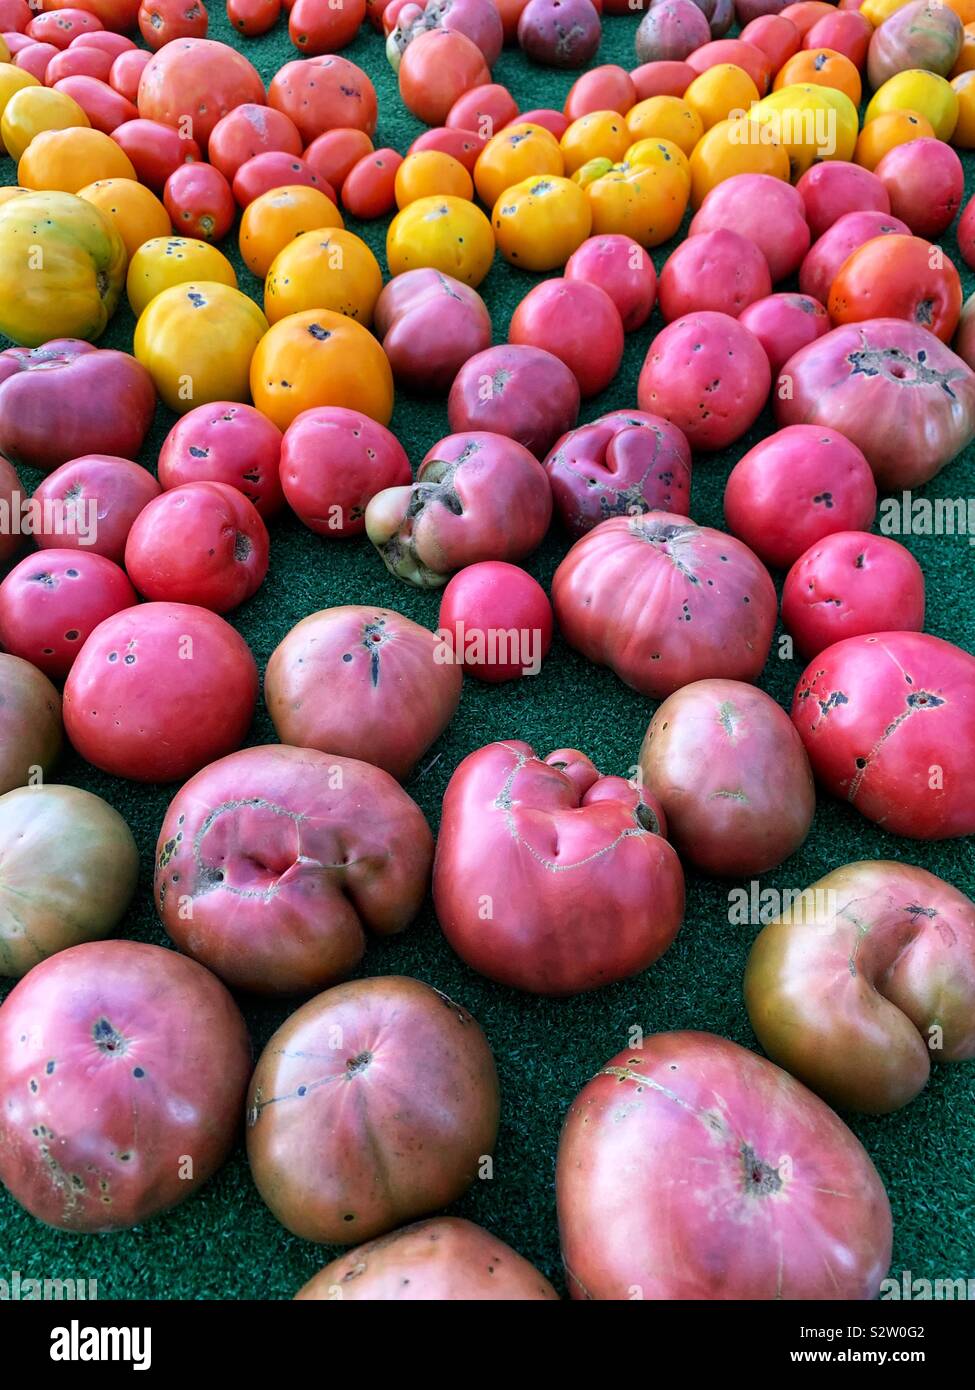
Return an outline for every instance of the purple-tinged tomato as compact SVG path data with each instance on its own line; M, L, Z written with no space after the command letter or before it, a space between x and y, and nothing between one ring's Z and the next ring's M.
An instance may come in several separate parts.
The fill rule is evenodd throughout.
M541 348L524 345L508 344L488 348L468 360L457 373L448 397L448 418L452 431L483 430L511 438L542 459L557 439L576 424L580 405L580 389L575 374L560 358Z
M100 555L118 564L123 562L127 536L137 516L161 491L159 483L146 469L129 460L102 454L89 454L67 462L46 477L35 491L33 500L39 511L34 535L40 549L73 549Z

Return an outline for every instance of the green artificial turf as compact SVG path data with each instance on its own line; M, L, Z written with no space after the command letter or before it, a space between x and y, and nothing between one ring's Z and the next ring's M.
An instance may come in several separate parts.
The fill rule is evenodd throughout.
M549 1001L498 987L461 964L443 940L430 906L402 937L369 944L361 974L403 973L428 981L470 1007L495 1050L502 1088L502 1121L493 1179L480 1182L453 1210L490 1228L551 1276L562 1289L553 1182L559 1125L573 1096L606 1060L629 1043L629 1030L704 1029L756 1047L741 998L742 972L755 929L729 925L728 885L689 872L686 919L676 943L659 963L634 980L566 1001ZM16 1268L25 1276L96 1278L101 1298L289 1298L334 1252L289 1235L262 1205L240 1146L208 1187L174 1211L136 1230L97 1237L75 1237L44 1228L0 1191L0 1278ZM932 1279L975 1276L975 1065L938 1069L921 1097L892 1117L846 1117L874 1159L891 1195L895 1230L893 1269ZM496 688L468 679L458 715L407 785L435 828L450 773L467 753L498 737L524 738L543 755L555 747L579 746L609 773L633 766L654 705L556 640L540 675ZM392 580L367 541L330 541L314 536L289 515L272 523L271 573L256 596L230 617L263 665L292 624L317 609L343 603L383 604L435 628L439 597ZM923 844L888 835L845 806L822 795L811 834L799 853L763 879L763 886L800 889L838 865L861 858L896 858L921 865L975 894L972 841ZM58 776L102 795L127 818L138 840L143 867L139 892L119 934L167 945L151 901L151 866L157 831L174 788L148 787L104 776L69 753ZM972 649L975 644L975 551L964 537L910 539L927 579L928 631ZM422 128L403 108L379 37L368 27L344 54L369 72L379 93L378 145L404 150ZM747 437L722 455L696 458L691 512L703 524L723 526L721 495L730 466L773 426L767 411ZM519 51L508 49L495 68L495 80L508 85L523 108L562 105L574 75L531 66ZM444 400L421 401L400 392L392 424L414 463L448 430ZM609 390L584 404L582 420L635 403L637 377L648 343L663 324L656 311L648 325L628 338L622 369ZM210 36L239 45L268 82L278 67L295 57L283 22L257 41L234 36L218 0L210 6ZM505 341L509 316L535 279L498 259L481 289L493 316L495 341ZM637 16L606 19L598 61L633 66ZM975 450L970 450L921 491L928 497L975 496ZM779 655L776 641L760 685L787 707L802 666ZM241 999L257 1050L294 1006ZM568 543L555 531L525 566L546 586ZM133 319L123 306L103 339L103 345L131 349ZM161 406L142 460L150 469L173 418ZM384 266L384 222L349 226L368 241ZM222 247L235 261L242 288L259 300L261 287L241 266L233 234ZM274 730L261 704L250 742L274 741ZM943 244L961 267L953 230ZM7 159L0 180L14 182L14 167ZM672 247L653 253L658 270ZM975 162L967 157L970 196ZM975 277L964 272L966 294Z

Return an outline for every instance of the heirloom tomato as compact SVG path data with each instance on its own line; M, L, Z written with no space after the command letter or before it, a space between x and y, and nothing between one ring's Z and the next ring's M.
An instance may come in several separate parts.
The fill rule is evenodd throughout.
M346 315L367 327L371 325L374 308L382 288L382 273L376 258L363 240L341 227L304 232L290 240L276 256L267 275L264 291L264 308L269 323L274 324L286 316L320 308Z
M360 411L384 425L389 423L393 404L393 379L388 359L374 336L348 316L327 310L312 310L287 316L270 327L258 344L251 361L250 384L254 404L282 431L300 414L311 407L336 405Z
M215 282L237 289L237 279L232 264L217 248L204 241L169 235L153 238L142 243L132 255L129 263L126 281L127 296L132 311L138 318L152 299L164 290L187 283Z
M427 267L439 270L476 288L487 275L494 257L495 241L490 222L481 210L471 201L453 196L422 197L406 206L392 221L387 232L386 251L390 273L395 276L409 270Z
M303 185L287 185L262 194L247 205L241 217L239 236L239 247L242 258L252 274L263 280L280 252L301 234L321 229L340 228L344 226L342 216L332 201L318 189Z
M167 237L171 230L170 218L165 207L147 187L130 179L112 178L97 181L80 189L77 195L97 207L114 224L122 239L130 259L147 240Z
M159 293L146 307L137 321L134 338L134 355L148 370L163 402L177 414L184 414L197 405L219 400L247 400L250 361L268 326L265 317L250 297L222 283L201 281L175 285ZM218 340L220 352L213 351Z
M569 179L556 176L535 176L505 190L494 206L492 221L498 247L505 259L522 269L532 271L549 271L563 267L571 255L588 237L592 220L590 204L583 189Z

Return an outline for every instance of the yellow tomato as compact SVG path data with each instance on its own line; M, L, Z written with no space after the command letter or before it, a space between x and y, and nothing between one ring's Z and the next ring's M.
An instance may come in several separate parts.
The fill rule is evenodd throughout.
M529 271L548 271L564 266L569 257L590 234L592 216L586 194L578 184L557 176L543 176L525 180L504 191L494 208L492 218L498 248L507 261Z
M249 368L254 351L268 327L264 314L248 296L222 283L201 281L166 288L151 300L136 322L133 354L148 369L161 399L173 411L182 415L198 405L220 400L247 401L249 394Z
M737 117L719 122L704 134L690 157L691 188L691 206L697 210L710 190L730 177L744 173L763 174L788 181L790 174L789 156L776 138L772 126Z
M270 325L289 315L321 307L348 316L369 327L375 305L382 288L382 273L378 262L366 243L346 229L326 228L304 233L290 241L278 254L267 273L264 294L264 309Z
M877 29L884 21L911 0L864 0L859 12Z
M805 83L827 87L845 93L855 105L859 105L862 94L862 86L859 73L854 63L842 53L826 48L801 50L785 62L775 77L773 90L777 91L787 86Z
M0 188L0 207L11 199L29 191L16 185L7 185Z
M604 157L616 162L622 159L626 150L635 138L629 131L626 120L618 111L594 111L573 121L562 136L560 146L567 175L571 175L593 158Z
M35 136L42 132L91 126L88 118L81 106L66 93L37 85L24 87L12 95L5 105L0 123L0 135L7 151L13 160L19 160Z
M426 150L407 155L396 171L394 189L396 204L400 209L422 197L442 195L449 195L472 200L474 191L472 179L464 165L454 157L441 151Z
M870 124L876 117L895 111L907 110L920 113L929 120L938 139L950 140L958 114L958 100L948 81L936 74L918 69L910 69L895 74L877 90L867 107L864 124Z
M488 273L493 260L495 245L493 232L487 217L470 201L452 196L422 198L410 204L395 216L387 231L386 252L390 274L394 276L413 269L428 267L436 269L476 288Z
M919 138L934 138L934 130L929 120L918 112L903 110L886 113L875 118L865 125L858 139L854 155L855 162L872 172L888 150Z
M10 64L0 65L0 155L4 150L2 138L2 116L7 104L16 92L28 87L39 87L43 85L31 74Z
M291 240L305 232L331 227L344 228L342 215L329 198L318 189L301 185L290 185L268 191L252 201L243 212L240 225L239 246L241 256L251 273L263 280L277 255Z
M704 127L700 116L685 100L669 95L658 95L637 103L624 117L631 144L645 138L662 138L670 141L688 155L703 133Z
M856 108L846 94L830 88L806 83L789 85L766 96L748 111L748 121L768 126L789 158L791 178L795 181L818 160L850 160L854 152L858 130L858 116Z
M6 64L10 62L11 55L8 47L1 34L0 37L0 63Z
M975 149L975 71L966 71L953 79L951 85L958 98L959 104L959 113L952 139L952 144L961 149Z
M190 239L170 235L146 240L131 258L128 269L126 289L130 307L137 318L156 295L171 287L194 282L216 282L237 289L237 277L229 260L214 246L201 240Z
M368 330L346 316L318 309L282 318L261 338L251 364L250 383L253 404L282 431L305 409L322 406L339 406L362 412L384 425L388 424L393 407L393 381L389 362L379 343Z
M133 180L120 178L100 180L80 188L78 195L97 207L114 223L126 247L127 255L131 258L142 244L153 238L166 237L171 233L171 223L165 207L147 187Z
M592 232L597 235L615 233L628 235L645 247L657 246L675 235L686 210L690 186L690 174L687 160L678 147L665 139L651 140L639 141L629 149L625 160L584 187L592 215Z
M111 137L97 130L84 128L45 131L35 137L18 164L18 181L24 186L41 190L56 190L73 193L97 181L105 179L121 179L136 180L136 172L127 155Z
M489 140L478 157L474 169L474 183L479 197L486 206L492 207L505 189L531 176L543 174L563 175L565 171L562 152L554 136L546 128L530 123L518 123L503 129Z
M975 20L975 0L943 0L944 3L958 15L963 25L966 26Z
M0 332L22 345L33 347L54 338L69 337L94 341L101 335L119 300L126 270L125 245L112 223L93 205L75 196L59 192L27 192L0 205Z
M735 114L745 113L760 97L756 84L746 71L734 64L718 64L708 69L693 80L685 92L683 100L698 116L703 128L702 132Z

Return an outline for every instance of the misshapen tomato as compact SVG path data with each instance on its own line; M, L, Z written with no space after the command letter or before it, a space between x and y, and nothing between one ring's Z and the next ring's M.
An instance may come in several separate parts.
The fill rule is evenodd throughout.
M464 363L491 345L492 329L489 312L476 290L439 271L427 268L398 275L385 286L376 303L374 331L381 340L397 383L421 394L446 392Z

